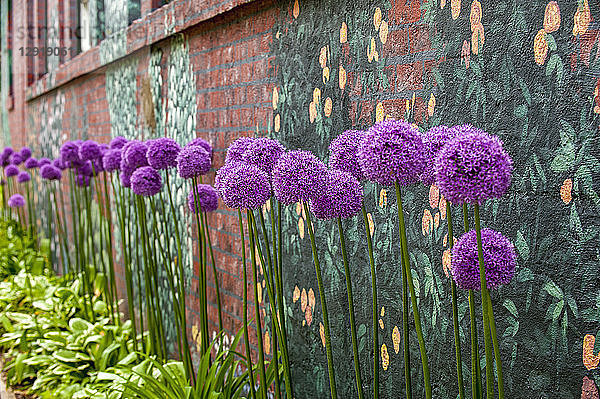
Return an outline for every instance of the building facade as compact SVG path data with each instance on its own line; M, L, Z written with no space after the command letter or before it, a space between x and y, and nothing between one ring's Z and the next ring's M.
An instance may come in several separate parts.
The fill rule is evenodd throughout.
M600 347L594 343L600 332L600 144L598 137L600 106L600 3L590 0L359 0L352 2L324 0L2 0L0 7L0 145L31 146L38 156L56 157L63 141L79 138L108 142L112 137L145 138L168 136L184 143L197 136L209 140L215 148L213 172L223 165L227 145L240 136L268 135L279 139L289 148L307 148L326 161L328 143L345 129L365 129L377 121L410 115L421 128L470 123L502 138L515 163L510 194L483 207L484 224L509 234L519 253L519 266L513 283L493 294L509 398L598 398ZM385 188L367 182L364 190L378 257L380 346L371 348L370 274L361 221L349 221L360 347L365 384L372 382L371 351L380 352L383 397L402 397L403 375L399 330L402 320L394 196ZM420 242L411 250L431 359L435 398L456 398L448 272L444 255L447 238L445 207L436 187L414 186L408 190L406 207L411 242ZM319 305L314 296L317 289L302 209L291 207L285 211L287 242L284 278L297 398L326 397L328 390ZM335 235L326 225L318 224L330 308L341 397L353 397L353 374L351 353L345 288ZM210 218L226 312L225 328L231 336L241 324L241 262L237 213L223 205ZM468 348L468 313L463 292L460 313L464 348ZM192 320L198 305L193 293L187 303ZM194 267L190 266L190 291L194 293ZM186 243L192 266L194 242ZM418 384L419 364L414 363L414 381ZM194 340L198 330L192 327L188 336Z

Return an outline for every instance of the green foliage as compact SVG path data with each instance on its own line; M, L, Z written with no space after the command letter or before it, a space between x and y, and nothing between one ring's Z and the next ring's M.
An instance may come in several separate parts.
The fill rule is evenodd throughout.
M242 335L242 329L235 337L231 347L224 351L216 349L221 338L217 336L208 349L202 356L197 374L197 382L194 386L185 377L185 368L183 363L178 361L172 361L162 364L152 357L148 357L135 367L129 368L115 368L115 373L107 373L102 377L115 381L114 389L120 393L120 398L135 399L161 399L165 398L174 399L234 399L246 397L245 392L248 388L248 373L240 371L245 361L244 356L235 351ZM274 377L275 362L271 362L267 371L267 384L271 384ZM216 357L211 359L211 352L217 352Z
M0 280L4 279L8 276L13 275L18 273L18 271L27 267L34 274L41 274L48 263L47 256L40 253L35 250L34 242L26 235L26 231L14 220L0 220Z

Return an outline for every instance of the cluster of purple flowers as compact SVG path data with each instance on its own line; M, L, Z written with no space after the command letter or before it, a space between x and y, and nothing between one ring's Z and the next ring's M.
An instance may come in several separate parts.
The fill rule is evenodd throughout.
M25 201L24 197L20 194L14 194L9 198L7 203L9 207L15 208L19 208L24 206L25 205Z

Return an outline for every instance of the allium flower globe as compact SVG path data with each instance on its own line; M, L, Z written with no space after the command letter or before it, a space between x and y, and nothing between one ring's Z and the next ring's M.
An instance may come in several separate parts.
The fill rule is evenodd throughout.
M67 169L67 165L59 158L56 159L52 161L52 165L62 171L63 170Z
M453 128L447 126L441 125L433 127L422 135L422 140L424 145L425 155L425 169L421 176L421 182L426 185L430 185L435 184L435 160L440 150L451 140L456 137L457 131Z
M78 174L90 177L94 176L94 172L92 165L90 161L86 161L83 165L76 169Z
M219 187L219 194L227 206L238 209L256 209L262 206L271 196L271 189L268 175L266 173L255 166L241 164L227 170L226 174L221 176Z
M51 160L45 157L38 159L38 166L41 167L45 165L51 164L52 162ZM81 163L77 163L78 166Z
M128 167L134 169L145 166L148 166L148 162L146 156L147 148L146 144L140 141L135 140L127 143L122 149L121 169L123 170Z
M285 148L279 141L268 138L256 138L247 146L245 151L241 156L242 162L256 166L270 175L274 167L281 156L285 152Z
M98 159L101 155L101 151L100 147L96 141L90 140L85 140L79 147L79 158L83 161Z
M31 157L32 155L32 151L29 147L25 146L20 150L20 154L23 160L25 161Z
M211 167L211 160L210 155L202 146L192 146L190 147L186 147L181 150L177 158L177 168L179 176L183 178L190 178L208 173Z
M218 195L215 189L211 186L207 184L198 184L195 194L193 189L188 195L188 206L190 210L195 213L204 212L210 212L215 211L218 207ZM196 198L199 206L195 206Z
M435 163L435 179L441 192L447 200L454 204L471 203L481 204L487 199L500 197L505 194L511 184L512 161L509 155L503 148L502 143L499 138L490 135L478 129L474 128L467 133L462 133L446 144L438 154Z
M33 169L38 167L39 165L37 159L33 157L29 157L24 163L25 168L29 169Z
M212 157L213 149L210 143L202 138L195 138L186 145L186 147L193 146L200 146L204 148L209 154L212 160Z
M120 170L122 150L120 149L110 149L104 154L103 159L103 165L104 169L108 172L112 172Z
M251 137L241 137L236 140L228 147L227 152L225 163L232 163L239 162L243 161L242 156L248 147L255 139Z
M124 145L128 142L128 140L121 136L116 136L118 137L113 138L110 143L109 146L110 149L122 149Z
M10 157L10 162L14 165L20 165L23 161L23 159L19 152L14 152Z
M136 169L131 176L131 188L134 193L141 196L153 196L162 190L162 177L158 171L150 166L147 166Z
M347 130L341 134L330 143L329 148L329 165L330 169L337 169L351 173L357 180L361 181L365 178L357 158L358 147L361 141L366 135L366 131L352 130Z
M130 188L131 186L131 177L134 170L130 169L131 168L127 168L125 169L121 169L120 178L121 184L123 187Z
M10 164L12 165L8 165L5 169L5 173L6 177L13 177L18 175L19 173L19 169L17 166Z
M40 174L43 179L48 180L60 180L62 176L61 170L58 168L50 164L46 165L45 165L40 168Z
M214 187L220 196L220 191L221 183L224 179L230 176L230 170L234 169L240 166L245 165L241 162L234 162L232 163L227 163L216 171L214 183Z
M515 272L517 256L513 244L499 232L485 228L481 230L487 288L491 290L510 282ZM452 277L461 289L470 290L480 290L481 286L480 279L476 233L474 229L459 238L452 249L451 266Z
M177 157L182 148L178 144L174 139L163 137L155 140L148 144L148 147L146 155L148 163L150 166L156 169L168 169L177 165Z
M25 201L24 197L20 194L13 194L8 200L8 206L13 208L17 208L24 207L25 205Z
M75 142L69 141L62 145L60 150L60 154L62 161L68 165L71 165L72 162L80 162L79 153L79 146Z
M6 147L3 149L2 156L7 157L8 157L14 153L14 149L11 147Z
M273 170L273 188L277 199L283 204L288 205L302 200L308 201L323 189L327 180L327 168L324 163L311 153L307 151L297 150L283 153Z
M377 123L370 128L359 145L357 156L365 178L385 186L393 186L397 181L400 186L406 186L418 181L425 167L425 157L422 139L420 133L417 128L406 122L397 120L390 120Z
M23 183L28 182L31 180L31 176L28 172L24 171L21 171L17 176L17 182L19 183Z
M347 218L353 217L361 210L363 198L363 190L361 185L357 179L350 173L334 169L327 172L327 184L322 191L315 195L310 201L310 209L318 219Z

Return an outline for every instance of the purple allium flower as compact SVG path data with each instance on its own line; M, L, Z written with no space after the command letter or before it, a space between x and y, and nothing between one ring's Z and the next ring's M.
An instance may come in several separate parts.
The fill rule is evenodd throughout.
M251 143L255 140L255 138L249 137L241 137L231 143L227 150L227 153L225 163L229 163L240 162L243 160L242 157L243 154Z
M90 140L86 140L80 145L79 150L79 156L82 161L84 161L96 159L101 156L101 151L100 147L96 141Z
M45 165L40 168L40 174L43 179L50 180L60 180L62 176L62 173L60 169L52 165L48 164L49 165Z
M513 244L502 233L487 228L481 229L483 254L485 268L487 288L491 290L501 285L509 283L514 275L515 271L517 255ZM471 230L459 238L452 248L451 265L452 276L459 287L466 290L481 290L476 235L476 230Z
M350 218L357 214L361 210L363 198L363 191L360 183L351 173L335 169L328 170L327 181L327 185L310 200L310 207L316 218L320 219L345 218Z
M131 177L131 189L135 194L143 196L152 196L158 193L162 188L162 178L159 172L151 166L145 166L135 170Z
M25 205L25 201L24 197L20 194L13 194L8 200L8 206L14 208L24 207Z
M272 139L263 137L254 139L251 143L250 142L241 156L243 162L256 166L267 173L270 176L274 167L279 159L286 149L279 141Z
M177 165L177 157L181 149L178 143L173 139L165 137L161 137L152 141L148 146L146 156L149 165L156 169L168 169Z
M78 174L76 177L76 182L77 186L82 187L89 187L91 179L91 177L89 176Z
M242 162L234 162L232 163L227 163L217 170L215 175L214 186L215 190L220 194L220 189L222 179L223 180L230 175L230 170L238 167L244 165Z
M103 159L103 167L107 172L111 172L115 171L120 170L121 159L122 151L121 149L110 149L104 154Z
M271 189L268 175L257 167L252 165L239 164L235 167L229 168L221 175L219 186L219 194L227 206L232 208L251 209L255 209L260 207L271 197Z
M190 146L182 149L177 157L177 169L180 177L185 178L190 178L208 173L211 167L211 160L210 155L202 146Z
M19 169L17 166L10 164L12 165L8 165L5 169L5 173L6 177L13 177L18 175L19 173Z
M352 130L346 130L330 143L329 148L329 167L332 169L339 169L351 173L357 180L361 181L365 178L357 158L358 147L361 141L366 135L366 131Z
M131 187L131 177L133 173L134 170L130 168L125 168L127 169L122 169L120 175L121 184L122 186L127 188Z
M499 138L490 135L478 129L472 128L466 132L458 135L439 151L435 164L435 179L442 193L448 201L454 204L469 203L483 203L486 199L501 197L507 190L511 184L512 161L509 155L503 148L502 143Z
M45 157L38 159L38 166L41 167L45 165L51 164L52 163L51 160Z
M146 144L140 141L134 140L124 144L126 145L122 148L121 169L123 170L129 168L133 170L144 166L148 166L148 162L146 156L147 148Z
M14 151L12 147L6 147L3 149L2 156L8 157L14 153Z
M213 149L210 143L202 138L195 138L187 144L186 143L186 147L193 146L200 146L204 148L209 154L212 160L212 157Z
M0 166L5 167L9 165L10 163L10 156L3 153L3 154L0 155Z
M121 149L128 141L128 140L121 136L117 136L111 140L110 145L109 144L110 149Z
M90 161L86 161L84 164L76 169L76 173L80 175L84 175L85 176L90 177L94 176L94 171L92 165Z
M38 168L39 165L37 159L33 157L29 157L24 163L25 168L30 169Z
M28 172L24 171L21 171L17 176L17 182L19 183L23 183L28 182L31 180L31 176Z
M29 147L25 146L20 150L20 154L23 160L25 161L31 157L32 155L32 151Z
M61 158L57 158L52 161L52 165L62 171L63 170L67 169L67 165L63 162Z
M421 136L424 145L425 155L425 169L420 177L422 184L429 185L435 184L435 160L440 150L450 141L456 137L457 131L453 128L447 127L449 126L440 125L431 128Z
M20 165L23 161L23 159L19 152L14 152L10 157L10 162L14 165Z
M210 212L215 211L218 207L218 196L216 190L211 186L207 184L197 184L196 194L192 189L188 196L188 205L190 210L195 213L202 212ZM195 207L195 199L198 199L199 206Z
M282 154L273 170L273 189L278 200L287 205L297 202L301 200L308 201L323 189L327 179L327 166L309 151L295 150Z
M417 128L406 122L398 120L389 120L377 123L370 128L359 145L357 155L361 169L366 179L387 186L393 186L396 181L401 187L417 182L424 169L425 164L423 144L420 133Z
M69 141L64 143L61 147L60 152L60 156L63 162L67 165L72 165L72 163L77 163L81 161L79 157L79 147L74 141Z
M109 145L105 143L101 143L103 144L99 144L100 148L101 154L104 155L104 153L110 149Z

